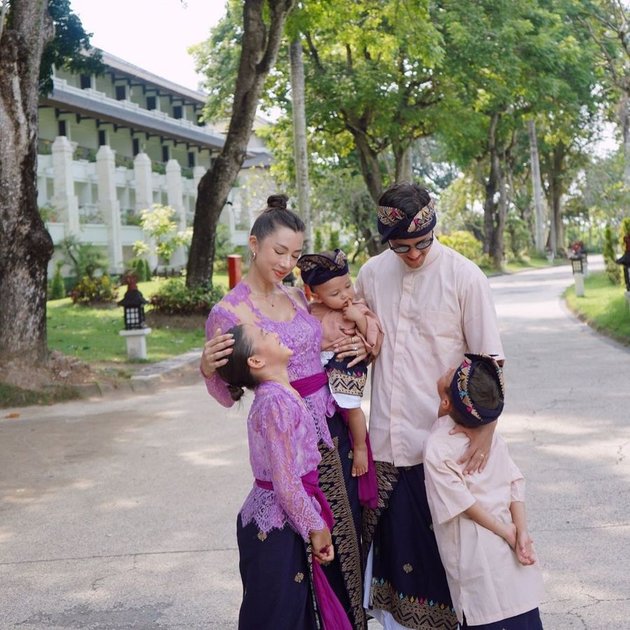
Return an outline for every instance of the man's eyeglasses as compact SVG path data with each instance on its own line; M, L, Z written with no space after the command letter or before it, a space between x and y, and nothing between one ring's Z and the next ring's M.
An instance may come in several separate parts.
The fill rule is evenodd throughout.
M430 238L422 240L413 245L392 245L391 242L388 242L389 248L394 252L398 254L404 254L409 252L412 248L412 247L420 251L424 250L431 246L434 240L434 233L432 232Z

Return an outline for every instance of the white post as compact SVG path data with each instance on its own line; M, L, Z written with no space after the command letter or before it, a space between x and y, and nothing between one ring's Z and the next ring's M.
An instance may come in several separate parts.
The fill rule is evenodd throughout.
M66 136L56 136L52 146L53 179L54 193L51 202L54 207L60 211L60 217L65 226L66 235L79 235L80 228L78 200L74 192L73 163L73 146Z
M584 297L584 275L581 273L574 273L575 287L575 292L577 297Z
M147 359L146 336L151 333L152 328L144 328L140 329L124 330L119 331L119 335L125 337L127 348L127 355L129 360Z
M153 203L153 175L151 167L151 161L147 153L141 152L134 158L134 173L136 184L135 188L136 194L136 206L135 210L139 212L143 210L151 210ZM150 248L147 257L151 270L156 269L158 264L158 258L154 239L145 235L144 238Z
M109 146L102 144L97 153L97 160L96 164L98 197L98 207L108 228L108 254L110 266L115 272L123 272L123 257L121 233L120 206L117 198L115 176L115 154Z
M183 204L183 192L182 185L181 168L176 159L171 159L167 163L166 170L167 198L169 206L174 209L178 220L178 226L180 231L186 230L186 215ZM183 246L177 248L174 253L171 260L171 265L175 267L182 267L186 265L186 254Z

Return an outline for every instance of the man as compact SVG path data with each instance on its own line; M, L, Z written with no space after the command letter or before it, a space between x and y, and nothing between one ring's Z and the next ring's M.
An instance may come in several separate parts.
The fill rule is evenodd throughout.
M366 516L365 545L371 545L366 576L366 605L387 629L403 628L456 630L457 622L432 528L424 483L423 452L425 440L436 417L439 404L436 383L447 369L460 364L466 352L493 355L501 361L503 353L495 311L486 277L475 264L435 239L436 211L428 191L415 184L404 183L392 186L379 198L378 231L389 249L368 261L360 270L355 287L358 296L363 298L380 319L384 333L383 345L373 367L369 432L379 480L381 507ZM473 437L465 457L467 473L482 469L495 428L493 422Z

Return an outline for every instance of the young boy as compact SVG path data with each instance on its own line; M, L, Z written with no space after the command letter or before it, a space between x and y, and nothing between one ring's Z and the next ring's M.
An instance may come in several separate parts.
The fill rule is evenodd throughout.
M304 284L308 286L312 295L311 314L321 321L322 329L322 362L327 373L332 395L341 409L347 410L348 422L353 441L353 476L363 476L368 470L367 426L365 417L361 408L361 401L367 378L367 365L363 361L349 369L352 358L338 361L332 347L343 334L353 338L358 343L362 342L374 357L378 352L382 342L382 331L379 321L362 300L356 298L345 255L340 249L332 251L301 256L297 263Z
M482 472L465 476L463 466L457 463L468 444L467 434L450 432L458 424L468 431L497 420L503 408L504 392L502 369L494 359L487 355L466 354L466 359L457 369L450 371L439 379L437 386L440 399L438 418L426 443L424 459L427 496L440 555L445 569L454 606L462 628L493 630L542 630L538 606L543 592L542 577L527 528L525 513L523 476L511 458L504 440L495 432L490 453L486 454L487 464Z

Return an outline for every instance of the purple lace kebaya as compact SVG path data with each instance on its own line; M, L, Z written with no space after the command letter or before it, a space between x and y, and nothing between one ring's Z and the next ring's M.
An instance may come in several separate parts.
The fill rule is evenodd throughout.
M288 373L291 381L303 378L322 371L320 359L321 327L319 321L308 313L306 303L302 306L298 305L288 291L282 287L294 307L294 317L288 321L278 321L268 318L250 300L251 289L246 283L240 282L211 310L206 325L206 338L211 339L219 328L222 333L241 323L253 323L270 332L277 333L284 344L292 350L293 354L288 363ZM334 401L328 387L323 387L303 400L313 419L318 440L332 448L333 446L326 419L335 413ZM209 393L223 406L230 407L233 403L226 385L216 373L210 379L206 379L206 385ZM244 312L249 319L244 319Z
M268 381L257 386L248 418L248 437L251 467L255 479L272 483L273 490L261 488L255 483L240 512L243 526L255 521L260 532L266 533L275 528L281 529L288 523L308 542L310 531L323 529L325 525L317 499L308 495L300 478L315 470L321 458L317 445L318 440L313 422L303 400L279 383Z

